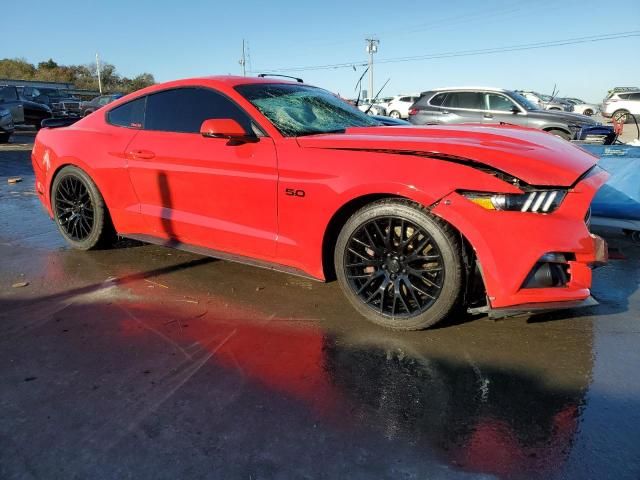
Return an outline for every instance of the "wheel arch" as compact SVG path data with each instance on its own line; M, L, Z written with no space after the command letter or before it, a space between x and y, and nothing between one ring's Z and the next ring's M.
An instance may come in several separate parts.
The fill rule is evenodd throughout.
M556 130L562 131L563 132L569 135L572 135L571 131L568 129L560 125L550 125L552 126L547 126L542 129L542 130L546 132L550 132Z
M341 206L333 215L328 223L323 236L322 247L322 264L325 281L332 281L336 279L335 266L333 260L334 251L340 231L349 218L358 210L368 204L385 199L392 199L405 200L427 208L430 207L404 195L385 193L370 193L353 198ZM476 264L479 268L479 262L475 249L467 237L454 225L446 219L434 213L440 220L447 223L460 237L462 248L461 254L464 267L465 280L469 280L476 274L475 270ZM465 284L465 300L472 300L479 295L485 297L485 286L480 267L479 278L480 286L470 281ZM482 292L471 292L470 288L480 288Z

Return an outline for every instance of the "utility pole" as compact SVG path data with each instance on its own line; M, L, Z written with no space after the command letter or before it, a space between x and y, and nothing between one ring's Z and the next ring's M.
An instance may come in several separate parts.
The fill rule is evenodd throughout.
M243 76L246 76L246 62L245 45L245 41L243 38L242 45L242 56L240 60L239 61L240 66L241 64L242 72Z
M99 91L102 96L103 91L102 93L101 73L100 69L99 56L97 52L96 55L96 66L98 79L99 87Z
M368 97L372 99L374 86L373 83L373 55L378 52L379 39L369 38L365 39L367 43L366 50L369 55L368 67L369 77L369 88Z

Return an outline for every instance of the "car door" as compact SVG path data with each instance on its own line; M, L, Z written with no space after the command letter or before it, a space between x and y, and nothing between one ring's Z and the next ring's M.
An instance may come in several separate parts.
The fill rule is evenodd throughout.
M10 111L13 119L13 123L24 123L24 109L23 104L19 97L18 97L16 88L12 86L7 86L0 88L0 106Z
M445 124L470 123L482 123L484 111L484 99L481 92L469 91L461 91L457 92L449 92L444 99L440 109L440 123Z
M155 93L146 97L144 125L127 148L128 166L131 180L140 202L140 209L154 235L171 241L196 245L225 252L268 259L274 255L277 230L276 194L277 190L277 165L275 147L272 139L258 131L255 141L233 142L225 138L204 137L199 133L203 120L217 118L230 118L236 120L250 133L256 128L249 116L234 102L221 93L207 88L184 87Z
M486 108L483 117L483 123L492 124L501 122L514 124L523 126L527 126L527 118L526 111L518 105L509 97L499 92L485 92L484 97ZM517 113L514 113L514 109L517 109Z

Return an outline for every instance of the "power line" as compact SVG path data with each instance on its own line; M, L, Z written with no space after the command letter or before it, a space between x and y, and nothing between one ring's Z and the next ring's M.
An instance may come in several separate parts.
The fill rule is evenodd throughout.
M547 48L579 44L590 43L634 37L640 36L640 30L631 31L580 37L558 40L481 49L438 53L401 57L396 57L378 61L377 63L395 63L426 60L457 57L483 55L528 50ZM263 69L263 71L272 71L276 72L293 71L303 71L333 69L344 68L350 68L367 64L361 60L356 61L319 65Z

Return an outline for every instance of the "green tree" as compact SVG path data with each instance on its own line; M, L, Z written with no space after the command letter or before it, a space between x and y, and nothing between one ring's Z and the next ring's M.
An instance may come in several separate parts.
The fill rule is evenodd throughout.
M98 79L95 64L61 66L52 59L39 63L35 66L23 59L0 59L0 78L19 80L37 80L70 83L74 84L77 88L91 90L98 90ZM139 74L131 79L120 75L113 64L105 63L101 65L101 78L104 92L119 92L128 93L154 84L155 80L152 74L148 73Z

